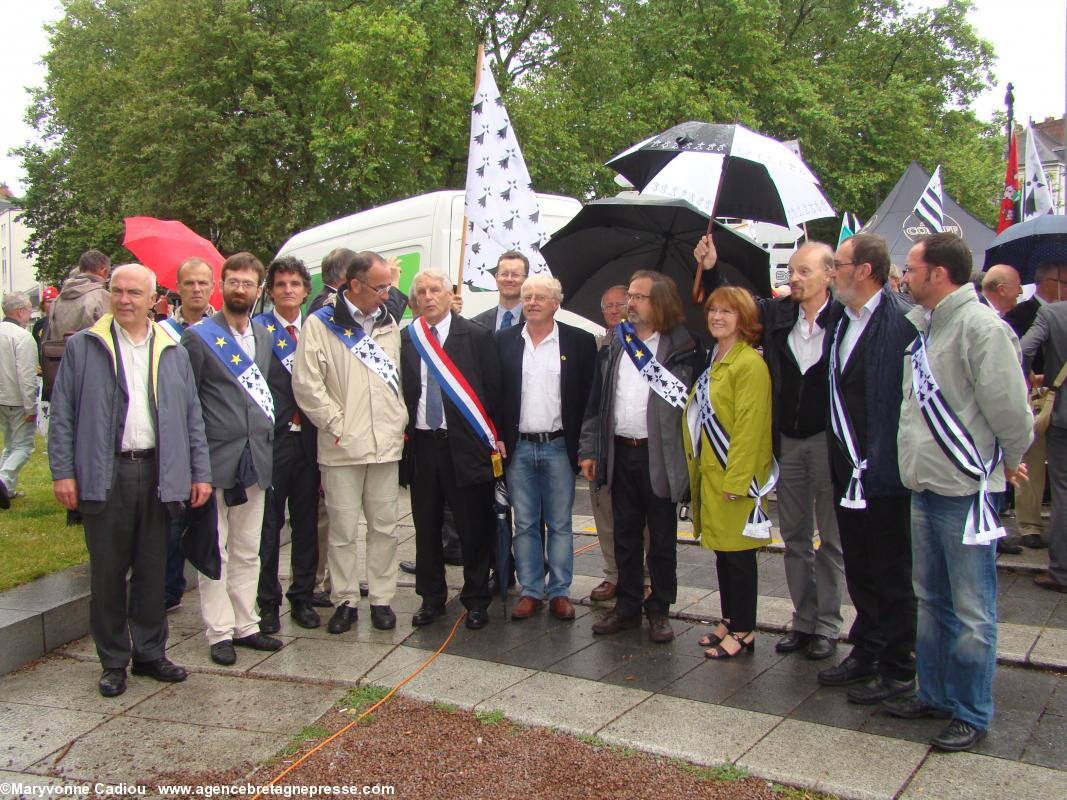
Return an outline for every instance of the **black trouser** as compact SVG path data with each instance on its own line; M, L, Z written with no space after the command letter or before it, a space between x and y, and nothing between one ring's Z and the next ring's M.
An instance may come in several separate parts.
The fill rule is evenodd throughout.
M645 562L644 529L649 528L648 570L652 594L643 603L647 613L667 613L670 605L676 601L677 585L677 523L676 504L655 494L651 482L647 442L636 446L625 445L616 439L611 490L615 537L614 546L619 575L618 579L615 611L622 616L632 616L641 613L643 593L643 566Z
M835 508L840 531L847 589L856 609L856 618L849 635L853 656L867 663L878 662L880 675L897 680L911 680L915 674L914 657L917 618L916 600L912 586L910 528L910 496L866 498L867 508L862 510L842 508L839 503L844 489L835 485Z
M281 605L282 592L279 571L280 531L284 525L287 502L291 526L291 582L286 595L290 602L309 602L314 588L319 555L317 529L320 476L317 463L308 462L299 433L288 432L275 439L273 449L273 486L266 494L260 546L261 565L257 597L260 610Z
M410 489L416 544L416 591L426 607L440 607L448 600L441 530L445 501L451 508L462 547L464 583L459 599L470 610L485 610L491 599L488 587L491 542L495 534L496 523L493 507L493 481L461 487L457 485L448 438L436 438L427 432L416 431L414 439L415 467Z
M157 492L157 470L155 457L133 462L117 456L110 495L104 503L83 503L81 507L91 575L90 626L101 664L105 669L126 667L131 659L138 662L152 661L164 656L168 631L164 598L165 572L170 520Z
M731 631L743 633L755 630L756 624L758 587L757 552L756 548L738 551L715 551L718 582L722 615L724 620L729 620L728 626Z

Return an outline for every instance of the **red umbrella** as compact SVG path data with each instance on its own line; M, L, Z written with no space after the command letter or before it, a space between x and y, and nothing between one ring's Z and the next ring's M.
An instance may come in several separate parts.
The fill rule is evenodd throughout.
M210 241L200 236L178 220L162 220L150 217L127 217L125 223L124 246L136 255L141 262L155 273L158 284L169 289L177 290L177 269L184 260L193 257L200 257L211 266L215 283L210 301L214 308L219 309L222 301L219 283L224 258Z

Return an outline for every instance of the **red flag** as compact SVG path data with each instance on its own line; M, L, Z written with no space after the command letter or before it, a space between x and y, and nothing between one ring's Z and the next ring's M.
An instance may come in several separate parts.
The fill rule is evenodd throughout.
M1000 211L997 232L1002 232L1017 221L1015 217L1015 205L1018 195L1018 185L1017 181L1018 163L1016 136L1012 129L1010 141L1004 191L1000 206Z

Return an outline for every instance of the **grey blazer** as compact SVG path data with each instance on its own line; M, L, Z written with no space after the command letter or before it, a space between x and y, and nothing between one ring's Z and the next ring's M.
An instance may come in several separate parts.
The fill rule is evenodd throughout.
M1029 372L1033 360L1040 349L1044 353L1044 386L1051 387L1067 359L1067 301L1042 305L1039 309L1033 323L1021 340L1021 346L1025 371ZM1067 392L1067 380L1055 398L1051 422L1052 426L1067 430L1067 401L1064 397Z
M259 487L266 489L271 485L273 454L273 424L195 331L187 328L180 341L187 351L199 394L211 463L214 488L229 489L235 485L238 465L247 443L250 447ZM265 379L269 372L272 342L270 333L260 323L252 322L256 346L255 361ZM225 330L230 330L222 312L213 315L212 320Z

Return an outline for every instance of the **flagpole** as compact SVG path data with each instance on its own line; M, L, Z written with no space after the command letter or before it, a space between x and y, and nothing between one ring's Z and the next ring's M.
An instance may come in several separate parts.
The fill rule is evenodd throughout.
M457 276L457 287L460 294L462 293L463 281L463 275L465 256L465 248L468 226L468 220L465 212L464 213L461 236L460 258ZM482 69L484 57L484 44L480 43L477 50L476 67L474 86L472 98L476 96L480 85L480 77Z

